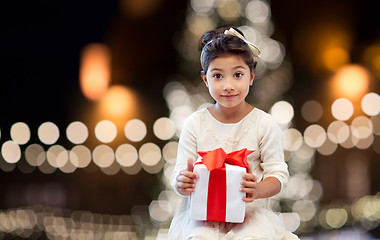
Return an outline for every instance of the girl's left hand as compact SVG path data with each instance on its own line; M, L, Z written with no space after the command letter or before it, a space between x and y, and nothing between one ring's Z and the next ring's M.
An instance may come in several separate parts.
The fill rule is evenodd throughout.
M241 199L245 202L253 202L254 198L255 200L259 194L259 189L258 184L255 177L252 173L251 163L249 161L248 163L248 172L243 174L243 179L241 182L242 187L240 188L240 192L242 192L246 193L246 196Z

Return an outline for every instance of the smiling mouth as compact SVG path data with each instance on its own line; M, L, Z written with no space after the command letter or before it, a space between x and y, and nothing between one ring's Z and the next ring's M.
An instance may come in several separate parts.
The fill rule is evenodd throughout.
M238 96L237 95L237 94L233 95L222 95L223 98L228 98L226 99L231 98Z

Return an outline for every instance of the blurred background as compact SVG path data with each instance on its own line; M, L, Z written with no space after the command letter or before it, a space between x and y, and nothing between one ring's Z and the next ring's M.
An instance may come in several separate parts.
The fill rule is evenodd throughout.
M190 0L184 1L162 0L100 0L37 1L3 1L0 5L0 82L0 239L166 239L170 222L181 200L172 190L168 183L175 161L178 138L184 120L190 113L213 102L199 76L200 68L197 41L203 33L218 26L231 25L239 27L249 40L257 44L263 51L256 70L255 82L247 101L273 115L283 129L285 154L291 176L287 187L271 201L273 210L281 214L288 229L299 235L301 239L380 239L380 95L380 36L378 12L375 1L363 0L318 0Z

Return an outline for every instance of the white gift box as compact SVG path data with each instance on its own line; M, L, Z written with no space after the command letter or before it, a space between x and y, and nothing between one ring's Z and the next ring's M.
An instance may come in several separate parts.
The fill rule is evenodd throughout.
M197 163L194 167L194 172L199 174L194 191L191 196L191 218L195 220L202 220L240 223L244 221L245 213L245 203L242 199L245 195L245 193L240 192L242 176L246 172L246 168L228 164L224 164L222 167L209 171L203 163Z

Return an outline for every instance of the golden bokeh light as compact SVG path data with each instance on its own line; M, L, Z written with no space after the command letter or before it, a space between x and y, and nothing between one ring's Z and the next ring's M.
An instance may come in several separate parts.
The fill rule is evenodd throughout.
M114 119L127 118L128 114L132 114L135 112L136 102L137 101L134 92L133 92L125 87L120 85L116 85L110 87L101 100L101 111L105 118Z
M339 98L346 98L352 100L350 101L355 101L362 98L367 92L369 87L371 76L367 69L359 65L350 64L352 65L346 65L338 70L334 75L331 80L331 90L334 97Z
M345 49L341 47L337 47L333 46L335 47L330 47L324 50L322 54L323 62L326 68L332 71L338 70L341 67L349 63L349 54L346 49Z
M367 65L365 66L370 66L377 76L380 76L380 46L379 44L374 44L376 45L369 46L364 52L363 57L364 63Z
M81 53L80 66L80 85L82 92L88 99L93 100L99 100L106 92L110 83L111 75L110 65L111 63L111 54L110 50L107 46L103 44L94 43L88 45L83 49Z

